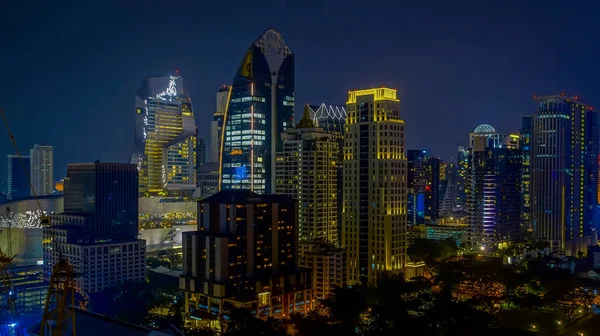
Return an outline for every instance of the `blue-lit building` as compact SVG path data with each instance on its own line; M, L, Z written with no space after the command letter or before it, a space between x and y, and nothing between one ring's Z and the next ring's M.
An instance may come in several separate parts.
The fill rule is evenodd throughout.
M272 193L274 184L275 153L281 146L280 134L294 126L295 66L294 55L284 40L282 34L274 29L267 29L248 49L237 70L229 91L229 97L224 119L224 133L222 143L220 169L221 167L220 190L237 189L246 189L261 193Z
M97 163L68 164L64 190L64 213L51 215L51 225L43 228L43 244L44 278L48 282L54 264L61 258L67 258L81 276L75 280L77 288L84 293L91 293L101 291L107 287L130 281L139 282L145 280L145 241L138 239L138 170L136 164L118 163Z
M532 119L531 172L531 217L533 238L548 241L554 250L563 252L569 255L576 255L580 252L587 253L587 248L592 242L592 227L594 207L597 203L597 191L598 121L597 116L590 106L575 97L560 95L537 97L537 110Z
M521 202L520 184L521 168L521 157L519 149L508 146L494 147L487 137L476 137L473 142L473 147L468 150L468 165L466 177L467 213L468 233L472 246L491 246L495 244L514 241L521 238L520 224Z
M7 176L7 199L10 200L18 199L30 196L31 192L29 180L30 176L29 168L30 168L30 156L21 156L22 163L18 155L8 155L7 158L8 165Z
M428 155L426 151L422 150L407 150L407 157L408 164L407 185L408 190L407 221L409 226L426 223L433 222L438 218L439 214L440 201L439 196L440 188L439 184L440 180L440 168L441 160Z
M520 180L521 188L521 230L524 235L528 237L531 232L531 152L532 119L530 116L522 117L522 125L519 134L519 145L521 152L521 182Z

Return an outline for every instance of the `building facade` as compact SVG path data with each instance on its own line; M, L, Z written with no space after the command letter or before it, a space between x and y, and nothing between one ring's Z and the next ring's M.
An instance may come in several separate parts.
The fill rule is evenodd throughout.
M228 100L230 87L223 84L219 89L216 95L216 110L213 116L213 120L211 121L210 136L210 162L219 162L220 158L220 150L221 142L223 131L223 123Z
M281 33L273 29L268 29L249 47L237 71L229 92L228 104L224 118L224 133L222 141L220 190L245 189L261 193L272 193L274 189L275 167L275 153L281 146L280 134L294 126L294 87L295 79L294 60L295 56L285 42Z
M183 233L183 272L180 278L180 288L185 294L185 313L189 318L203 313L205 319L214 319L222 315L227 316L232 308L248 308L254 317L263 318L288 316L293 313L307 313L312 307L312 292L309 271L300 271L297 267L297 220L298 203L290 197L282 195L262 195L246 190L225 190L198 202L198 231Z
M76 281L78 290L87 293L101 291L106 287L129 281L145 281L145 241L137 239L138 233L138 173L137 166L133 164L111 163L98 163L72 164L68 165L64 194L64 213L51 215L51 225L43 228L43 239L44 279L48 281L54 265L62 258L67 258L81 276Z
M406 214L407 166L404 142L404 121L400 119L399 104L395 89L383 88L349 91L346 107L346 138L344 146L344 186L343 211L344 215L342 245L347 251L348 282L350 285L358 283L375 283L382 273L401 271L405 265L406 251Z
M519 135L519 145L521 152L521 230L524 237L529 237L532 231L531 222L531 154L532 120L531 116L522 117L522 123Z
M210 162L198 167L197 174L197 191L194 195L196 199L201 199L212 195L218 193L219 169L218 162Z
M53 147L49 145L36 144L30 151L30 169L31 183L36 194L36 195L41 196L52 194L54 190L54 177L53 154Z
M30 196L31 195L30 180L30 156L21 156L21 160L18 155L8 155L7 158L7 200L14 200Z
M336 135L316 126L310 114L310 109L306 106L302 120L293 128L281 134L283 145L276 155L276 179L275 192L299 200L298 223L298 259L300 268L312 269L312 282L315 289L315 296L320 299L327 297L335 287L342 287L347 279L342 278L344 263L344 251L339 249L338 232L338 164L340 149Z
M137 165L139 172L139 179L140 196L191 196L196 186L196 129L191 100L182 76L175 76L147 78L136 95L135 103L136 121L133 152L131 163Z
M597 116L591 107L575 97L560 95L537 97L537 110L532 119L531 172L531 217L533 238L548 241L554 250L564 252L568 255L576 255L580 252L587 252L591 234L590 225L593 213L590 206L597 201L592 195L597 185L594 177L598 170L591 172L597 162L597 132L592 131L597 128Z
M487 248L499 243L511 242L521 238L520 224L521 220L521 195L520 191L521 159L519 150L506 147L489 147L496 145L484 137L477 137L473 143L473 147L469 149L469 154L466 187L469 236L472 246Z
M407 150L407 157L408 164L407 177L408 198L407 205L407 222L409 226L431 222L435 222L439 215L440 201L439 195L440 191L440 170L441 160L428 155L426 151L422 150Z
M196 156L196 169L206 163L206 148L203 140L201 139L197 139Z

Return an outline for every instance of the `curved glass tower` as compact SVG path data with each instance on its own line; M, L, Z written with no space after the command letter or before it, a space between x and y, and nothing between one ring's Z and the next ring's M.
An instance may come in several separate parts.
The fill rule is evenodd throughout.
M136 96L136 127L132 159L132 163L137 164L139 175L139 184L140 196L191 196L195 188L196 136L196 130L191 101L183 79L181 76L147 77Z
M281 33L274 29L267 29L248 49L238 68L229 91L229 96L224 121L223 135L221 139L220 176L220 189L248 189L260 193L272 193L274 184L275 151L282 146L279 134L294 126L294 55L285 42Z

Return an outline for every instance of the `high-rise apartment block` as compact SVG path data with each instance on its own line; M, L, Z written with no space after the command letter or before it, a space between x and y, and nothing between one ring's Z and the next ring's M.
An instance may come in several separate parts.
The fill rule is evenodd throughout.
M238 68L230 90L228 104L224 119L224 130L221 155L221 171L220 190L245 189L267 194L274 192L275 164L275 153L281 146L280 134L293 127L294 121L294 97L295 70L294 54L285 42L281 33L273 29L269 29L250 46Z
M213 120L211 121L210 136L210 162L219 162L220 158L220 152L223 130L223 123L229 97L229 86L223 85L219 89L216 95L216 110L213 116Z
M133 153L131 163L137 165L139 173L140 196L171 196L186 197L191 196L196 187L196 129L191 100L182 76L176 76L147 78L138 92L135 99L136 128Z
M347 250L348 284L363 283L374 283L383 272L393 272L402 270L405 264L406 252L406 238L407 166L404 141L404 121L400 119L399 104L395 89L385 88L349 91L346 107L346 138L344 148L344 190L343 209L344 215L342 245Z
M276 157L276 179L275 192L297 199L299 203L298 224L298 259L300 267L312 269L312 280L315 296L321 299L327 297L335 287L342 287L346 281L344 274L344 251L338 248L338 164L340 149L336 135L316 126L310 114L310 109L306 106L302 120L293 128L281 134L283 145Z
M52 194L54 190L54 176L53 153L53 147L49 145L37 144L30 150L30 169L31 183L36 194L36 195L40 196Z
M407 177L408 181L407 222L409 226L420 224L435 222L439 215L440 201L439 195L440 191L440 170L441 160L429 155L423 150L407 150L407 156L408 166Z
M78 288L85 293L101 291L107 287L130 281L145 281L145 241L137 239L138 233L138 173L137 166L133 164L110 163L69 164L64 189L64 213L51 216L51 225L43 229L44 279L49 280L53 266L61 258L67 258L81 276L75 280Z
M31 196L30 179L30 156L21 156L21 158L17 155L7 155L7 200L13 200Z
M596 202L597 184L598 119L591 107L577 98L560 95L537 97L537 111L532 118L531 153L531 220L534 239L549 241L554 250L564 252L568 255L576 255L580 252L586 252L590 242L593 206Z
M521 152L521 190L521 230L524 237L529 237L532 231L531 222L531 155L532 119L529 115L525 117L522 117L522 124L519 133L519 145Z
M297 270L297 245L298 203L289 196L279 195L262 195L246 190L225 190L198 202L198 231L183 233L183 272L180 278L180 288L185 294L185 312L192 315L200 314L205 321L208 314L214 314L214 320L219 315L227 315L234 308L247 308L255 316L260 318L288 316L293 313L307 313L312 307L312 292L309 271Z

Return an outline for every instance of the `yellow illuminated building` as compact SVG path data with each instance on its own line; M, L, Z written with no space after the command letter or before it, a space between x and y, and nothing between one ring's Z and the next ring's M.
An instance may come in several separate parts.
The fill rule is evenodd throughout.
M346 128L346 136L344 147L343 177L344 181L342 246L347 250L347 264L348 284L376 282L383 272L399 272L405 267L407 223L406 211L407 193L407 165L404 142L404 121L400 119L399 104L395 89L385 88L363 89L348 92Z
M183 80L179 75L168 77L155 77L146 79L142 88L136 96L136 131L134 151L131 163L138 164L140 196L190 196L196 186L196 174L195 170L196 154L196 129L191 102Z

